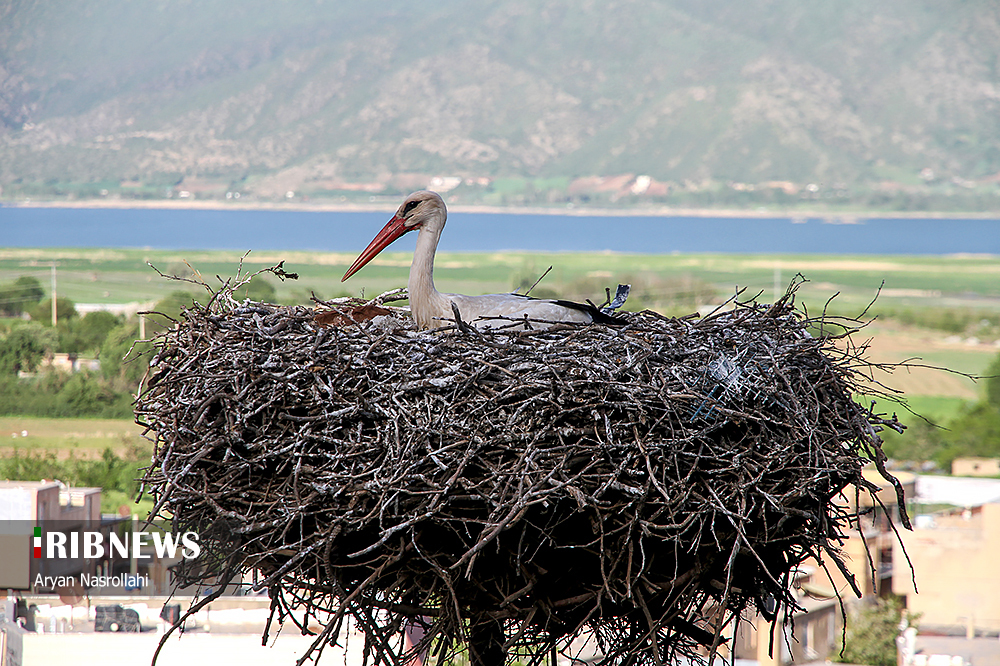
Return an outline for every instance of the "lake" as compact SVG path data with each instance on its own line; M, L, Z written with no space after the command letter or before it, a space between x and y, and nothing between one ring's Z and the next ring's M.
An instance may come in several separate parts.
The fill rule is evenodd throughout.
M441 242L440 251L498 251L502 250L647 253L704 253L943 254L970 253L1000 255L1000 219L928 219L860 218L855 223L838 223L818 218L760 217L587 216L547 214L487 213L452 212ZM0 247L147 247L157 249L299 250L357 253L366 246L392 214L381 212L327 212L169 209L120 209L0 207ZM394 244L393 250L413 249L414 233Z

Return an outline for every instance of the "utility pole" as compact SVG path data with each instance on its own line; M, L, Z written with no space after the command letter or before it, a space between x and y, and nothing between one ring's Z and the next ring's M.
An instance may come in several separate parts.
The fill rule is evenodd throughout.
M55 329L57 325L57 301L56 288L57 284L56 279L56 264L54 261L51 265L51 321L53 329Z

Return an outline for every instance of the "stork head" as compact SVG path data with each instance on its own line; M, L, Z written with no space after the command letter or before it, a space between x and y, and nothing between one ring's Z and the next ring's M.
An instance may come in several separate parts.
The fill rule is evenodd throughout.
M341 280L344 281L358 271L385 248L407 232L423 228L439 233L444 226L447 215L445 203L438 194L430 191L417 191L407 197L393 216L347 271Z

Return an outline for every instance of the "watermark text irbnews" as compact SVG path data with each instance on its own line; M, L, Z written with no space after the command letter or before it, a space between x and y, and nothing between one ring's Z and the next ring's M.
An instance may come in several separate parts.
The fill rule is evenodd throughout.
M198 533L186 532L179 535L157 532L126 532L122 536L112 531L108 536L101 532L81 531L68 532L46 531L45 536L44 558L49 559L97 559L116 556L121 558L150 559L154 556L159 559L182 557L184 559L193 559L199 557L201 550Z

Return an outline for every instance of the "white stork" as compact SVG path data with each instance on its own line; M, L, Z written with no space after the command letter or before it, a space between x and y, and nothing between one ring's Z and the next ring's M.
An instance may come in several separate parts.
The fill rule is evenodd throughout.
M433 280L433 266L436 249L447 218L447 210L444 202L438 194L428 191L418 191L409 195L394 215L347 271L341 281L348 279L391 243L409 231L419 230L408 281L409 300L412 314L420 328L434 328L444 326L454 319L452 304L456 306L462 319L479 328L509 326L512 320L522 320L527 316L533 328L544 328L559 322L618 324L622 322L590 305L559 300L537 299L515 294L494 294L475 296L437 292Z

